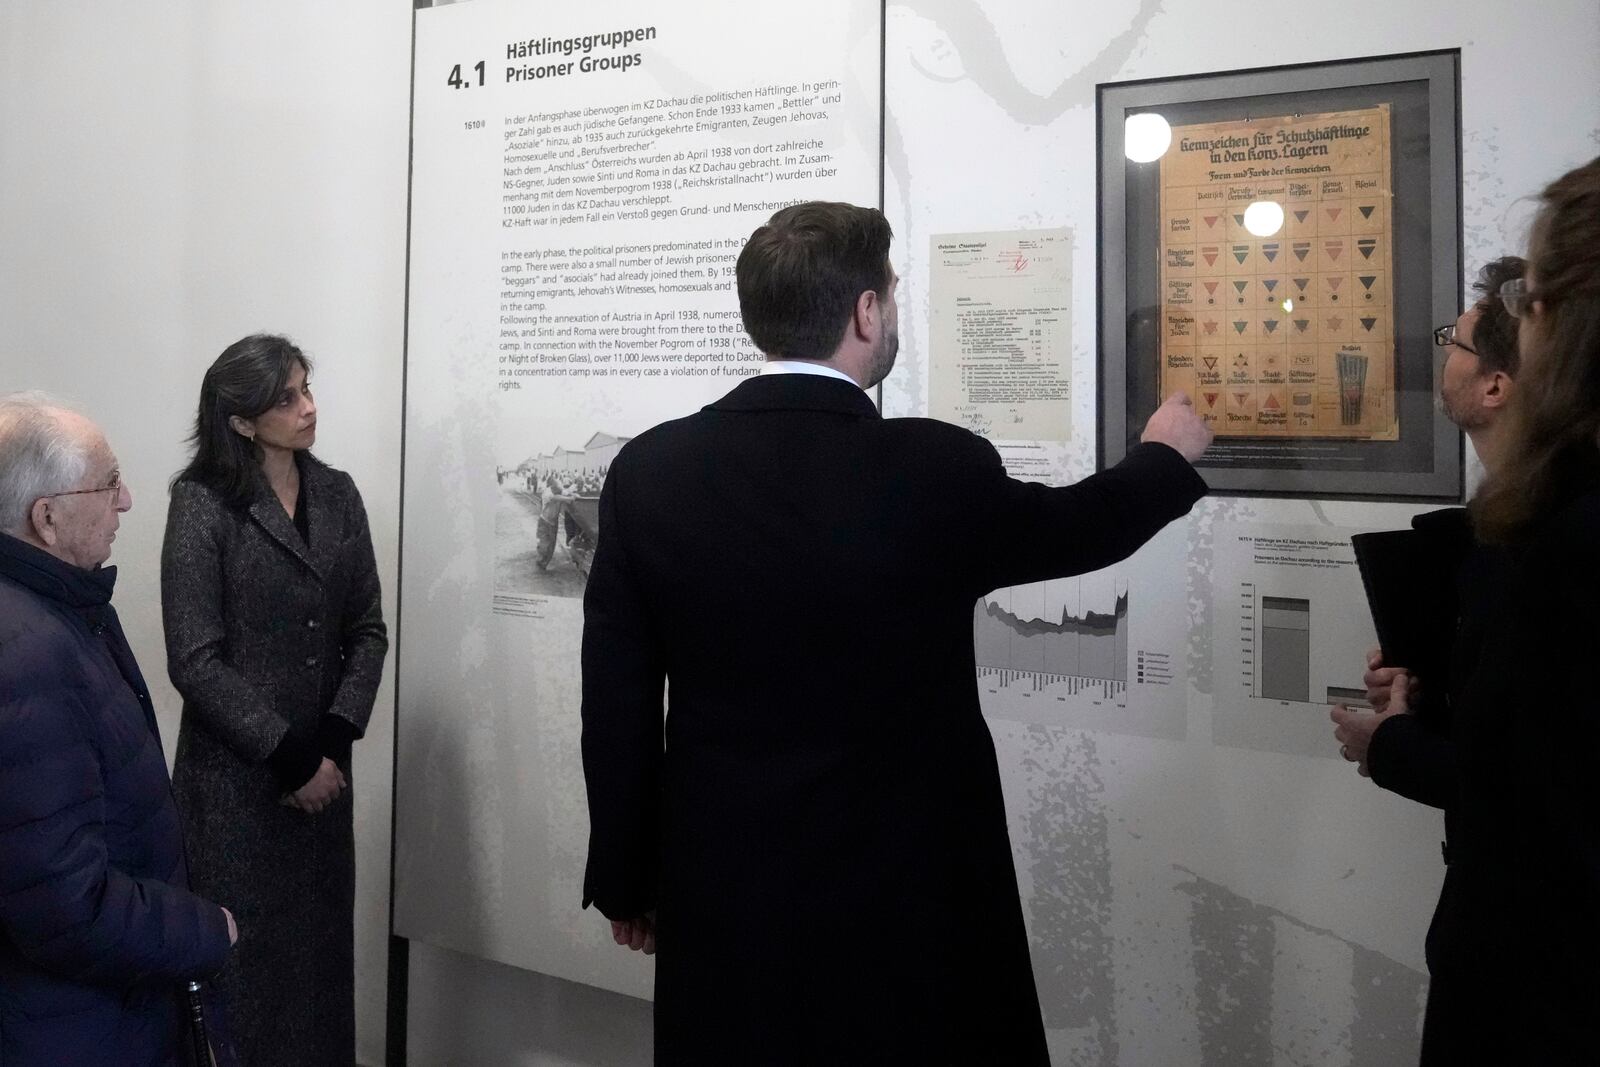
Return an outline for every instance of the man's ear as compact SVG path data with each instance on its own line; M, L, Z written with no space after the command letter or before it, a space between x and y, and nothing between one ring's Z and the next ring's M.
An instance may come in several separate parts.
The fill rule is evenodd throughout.
M1513 386L1513 381L1508 375L1501 371L1493 371L1489 376L1482 394L1482 402L1485 407L1494 408L1500 408L1505 406L1509 400Z
M864 341L870 341L875 334L875 330L881 315L881 303L876 292L872 290L866 290L857 296L852 318L852 326L858 339Z
M35 537L45 545L54 546L59 536L59 531L51 512L51 505L49 499L41 497L34 502L29 514L29 520Z

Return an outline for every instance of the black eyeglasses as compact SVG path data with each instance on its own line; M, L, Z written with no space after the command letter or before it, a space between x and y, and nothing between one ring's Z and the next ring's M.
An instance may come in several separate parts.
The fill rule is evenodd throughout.
M64 496L89 494L110 491L116 492L121 490L120 471L114 471L110 476L108 484L93 488L67 491L43 495L40 499L51 499Z
M1455 339L1457 331L1454 323L1436 328L1433 334L1434 342L1437 347L1448 347L1453 346L1475 356L1479 354L1475 349Z

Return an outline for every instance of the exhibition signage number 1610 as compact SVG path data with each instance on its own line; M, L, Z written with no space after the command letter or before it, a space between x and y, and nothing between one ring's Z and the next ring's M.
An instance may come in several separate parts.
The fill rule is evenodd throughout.
M469 79L463 79L461 63L454 65L447 80L447 84L457 89L469 88L473 83ZM485 74L485 61L480 60L471 69L477 71L477 85L483 86Z

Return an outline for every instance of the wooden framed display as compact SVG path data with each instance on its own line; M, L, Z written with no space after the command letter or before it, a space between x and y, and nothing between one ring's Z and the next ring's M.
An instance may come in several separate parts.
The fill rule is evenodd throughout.
M1451 51L1103 85L1098 88L1100 461L1103 467L1119 461L1161 399L1179 388L1188 393L1217 436L1199 468L1214 491L1328 497L1459 499L1462 491L1461 433L1432 404L1438 369L1431 331L1458 317L1461 297L1458 52Z

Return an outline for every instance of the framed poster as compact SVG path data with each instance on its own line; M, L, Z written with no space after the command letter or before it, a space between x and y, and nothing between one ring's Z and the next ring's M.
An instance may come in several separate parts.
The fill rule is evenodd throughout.
M1438 373L1432 329L1458 317L1461 297L1458 51L1101 85L1098 90L1100 463L1119 461L1161 399L1181 388L1215 432L1216 441L1197 466L1215 492L1295 496L1459 500L1462 492L1461 435L1432 402Z

